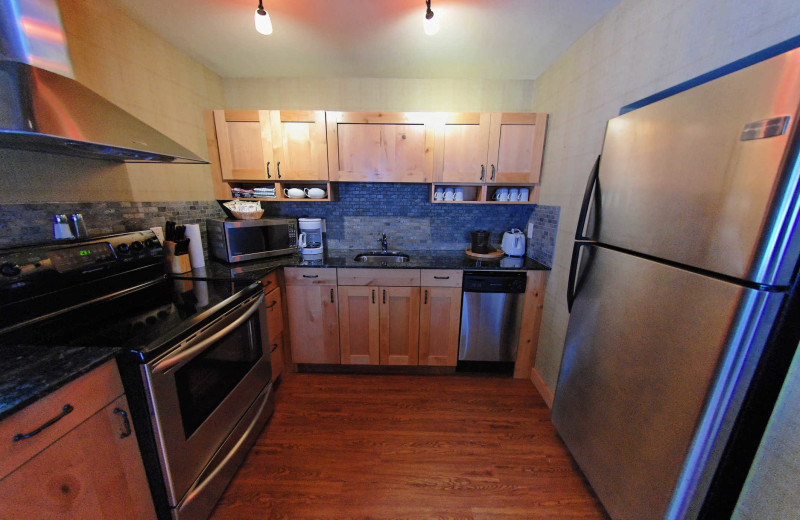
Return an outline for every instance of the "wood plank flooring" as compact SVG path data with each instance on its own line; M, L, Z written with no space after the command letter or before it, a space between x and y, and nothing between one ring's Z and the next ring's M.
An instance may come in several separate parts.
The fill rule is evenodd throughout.
M530 381L471 376L419 376L286 373L276 393L276 412L212 514L212 520L240 519L375 519L458 519L462 520L574 518L607 519L555 432L546 406Z

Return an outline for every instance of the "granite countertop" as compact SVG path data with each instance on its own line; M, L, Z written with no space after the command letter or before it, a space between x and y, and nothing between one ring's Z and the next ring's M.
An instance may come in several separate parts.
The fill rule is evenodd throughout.
M120 349L116 348L78 347L74 346L66 347L14 345L0 345L0 420L18 411L116 356Z
M322 259L305 259L299 254L294 254L230 264L210 259L204 268L196 269L179 277L260 279L276 269L283 267L352 268L438 269L481 270L549 270L550 268L528 257L517 258L507 257L496 260L480 260L466 256L463 250L451 251L403 251L410 256L410 261L399 263L388 262L384 264L364 263L353 260L363 250L325 250Z

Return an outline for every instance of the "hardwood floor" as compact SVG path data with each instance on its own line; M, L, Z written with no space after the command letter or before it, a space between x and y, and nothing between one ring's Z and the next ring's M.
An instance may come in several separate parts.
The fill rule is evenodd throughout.
M608 518L583 480L551 424L548 409L529 380L468 376L414 376L287 373L277 391L275 414L214 511L212 520L239 519L459 519L466 520L576 518L604 519Z

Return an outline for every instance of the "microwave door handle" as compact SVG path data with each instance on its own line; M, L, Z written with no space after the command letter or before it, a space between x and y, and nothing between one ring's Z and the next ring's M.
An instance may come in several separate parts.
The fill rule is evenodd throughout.
M257 300L252 304L248 310L234 321L221 330L191 346L186 348L156 364L153 368L153 372L158 373L164 373L169 369L197 355L239 326L247 320L264 305L264 294L261 294Z

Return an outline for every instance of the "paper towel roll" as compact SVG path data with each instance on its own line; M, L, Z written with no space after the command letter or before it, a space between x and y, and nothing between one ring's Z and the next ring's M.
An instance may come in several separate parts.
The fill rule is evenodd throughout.
M202 267L205 266L202 241L199 224L186 224L185 237L190 239L189 246L189 256L192 268Z

